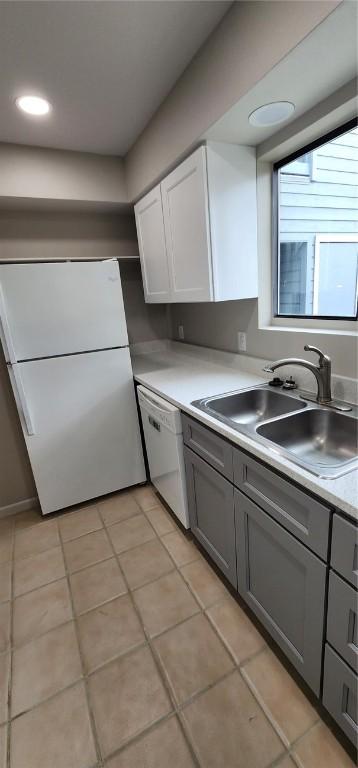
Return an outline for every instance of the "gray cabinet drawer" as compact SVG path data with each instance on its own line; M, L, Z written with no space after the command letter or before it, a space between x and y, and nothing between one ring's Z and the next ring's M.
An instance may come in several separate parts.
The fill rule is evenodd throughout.
M235 447L234 452L234 483L238 488L266 511L297 538L322 558L327 561L328 549L330 509L259 463Z
M272 636L315 693L319 696L322 658L326 571L327 566L243 494L235 490L235 506L238 576L238 590Z
M358 683L356 675L335 652L326 644L324 671L323 694L323 703L334 719L352 742L356 746L358 735L357 687Z
M182 413L183 434L184 442L189 447L229 480L233 481L233 447L221 437L199 423Z
M234 490L232 485L209 465L187 447L184 447L184 455L187 483L188 505L191 530L198 540L230 582L237 588L236 553L235 534L234 503Z
M327 624L327 638L329 642L355 671L358 673L358 595L356 591L331 570L329 581L328 609Z
M342 576L358 589L358 527L337 514L334 514L333 521L331 559L331 566Z

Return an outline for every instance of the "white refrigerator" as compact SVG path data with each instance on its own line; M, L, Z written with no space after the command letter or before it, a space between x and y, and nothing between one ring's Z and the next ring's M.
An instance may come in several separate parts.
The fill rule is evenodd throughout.
M49 513L145 481L145 473L118 262L112 259L107 261L15 264L0 264L0 335L43 514Z

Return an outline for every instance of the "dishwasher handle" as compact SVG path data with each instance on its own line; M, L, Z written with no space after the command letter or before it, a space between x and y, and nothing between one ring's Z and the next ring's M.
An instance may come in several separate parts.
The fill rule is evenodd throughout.
M163 408L160 407L157 400L144 394L143 391L139 391L138 394L139 398L139 402L143 404L144 408L147 403L149 405L151 409L153 409L159 413L168 415L170 413L169 409Z

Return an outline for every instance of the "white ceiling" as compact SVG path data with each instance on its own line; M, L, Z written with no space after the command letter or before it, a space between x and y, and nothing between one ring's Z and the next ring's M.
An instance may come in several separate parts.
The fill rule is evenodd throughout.
M224 0L208 2L181 2L132 1L63 2L59 0L32 2L0 2L0 141L65 149L121 155L126 153L197 51L231 5ZM53 103L53 110L49 117L39 119L27 117L20 113L14 103L15 97L25 93L43 95Z
M245 95L219 120L201 138L234 143L257 146L323 100L351 80L357 75L357 58L358 54L357 35L358 3L345 0ZM266 103L282 100L294 102L296 109L291 118L284 123L275 127L259 128L251 126L248 121L248 117L253 110Z

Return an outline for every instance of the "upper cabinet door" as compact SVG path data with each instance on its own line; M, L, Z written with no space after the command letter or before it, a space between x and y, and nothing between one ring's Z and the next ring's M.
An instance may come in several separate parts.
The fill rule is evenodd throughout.
M211 301L213 297L211 257L208 200L206 161L205 147L201 147L164 179L161 185L167 250L172 302L188 302Z
M146 302L164 303L170 301L170 288L167 259L162 205L160 185L158 185L135 205L135 214L140 256L145 298Z

